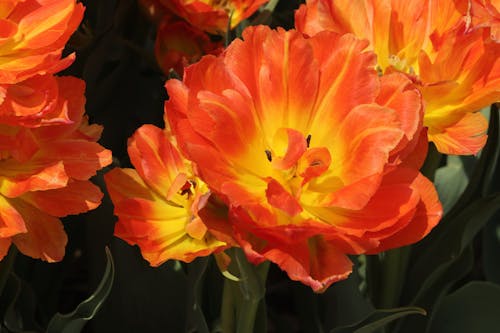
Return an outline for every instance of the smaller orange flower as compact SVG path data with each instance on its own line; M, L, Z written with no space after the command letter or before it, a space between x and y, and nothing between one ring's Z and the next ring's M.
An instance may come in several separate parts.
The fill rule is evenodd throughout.
M221 52L223 47L222 43L212 42L209 36L204 32L190 25L184 21L176 21L164 20L160 25L158 29L155 45L155 56L160 66L164 73L168 74L172 68L180 75L182 75L184 67L199 60L204 54L217 54Z
M83 16L84 8L82 4L77 4L75 0L7 0L0 3L0 84L10 84L19 82L37 74L55 73L67 67L73 61L74 55L61 59L61 53L68 39L78 26Z
M110 196L115 206L115 213L119 219L115 228L115 235L133 245L138 245L144 258L153 266L158 266L170 259L174 259L189 262L200 256L205 256L225 248L227 244L216 239L207 229L199 214L206 204L210 194L206 184L194 175L190 165L179 153L171 142L170 134L152 125L144 125L129 139L128 150L131 161L136 169L115 168L104 176Z
M89 125L84 115L84 81L70 77L58 78L59 89L56 109L66 108L69 123L30 128L0 124L0 259L4 257L12 242L25 255L51 262L62 260L67 238L59 218L71 214L78 214L96 208L100 203L102 196L101 190L87 180L99 169L111 163L111 152L105 149L96 142L100 138L101 126Z
M228 20L231 19L230 26L231 29L235 27L243 20L247 18L257 11L260 6L269 0L177 0L159 0L164 6L180 17L184 19L194 26L210 33L221 33L226 31L228 26Z

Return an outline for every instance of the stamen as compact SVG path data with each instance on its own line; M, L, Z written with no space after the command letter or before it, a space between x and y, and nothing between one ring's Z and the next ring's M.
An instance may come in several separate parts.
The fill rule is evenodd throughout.
M269 162L272 162L272 154L270 150L265 150L265 153L267 158Z
M193 193L191 189L193 187L194 189L194 183L192 180L188 180L180 190L180 195L187 195L188 199L190 198Z
M309 148L311 139L311 134L309 134L306 139L307 147L308 148Z

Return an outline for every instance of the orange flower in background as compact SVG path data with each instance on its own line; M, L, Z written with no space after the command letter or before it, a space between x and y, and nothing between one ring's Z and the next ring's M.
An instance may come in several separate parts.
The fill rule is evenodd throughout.
M228 20L231 19L230 25L231 29L235 27L243 20L255 13L261 5L269 0L177 0L157 0L176 15L184 19L191 24L199 29L216 34L225 32L228 27Z
M111 163L111 152L105 149L96 142L99 138L102 130L100 126L87 124L87 119L83 116L85 99L83 94L85 86L83 81L72 77L57 78L59 87L56 110L65 109L69 123L33 128L5 125L0 125L0 259L4 257L12 242L25 255L51 262L62 259L67 238L59 218L71 214L78 214L96 208L100 203L102 192L88 180L98 170Z
M296 11L296 28L310 36L326 29L340 33L352 33L361 38L369 40L371 49L377 54L379 67L382 72L400 71L408 74L417 85L423 96L425 103L424 125L428 128L428 139L436 144L439 151L449 154L476 154L484 145L486 141L487 120L477 111L500 99L500 45L491 40L489 29L470 29L469 0L458 0L445 2L436 0L418 1L385 0L379 1L369 0L357 1L309 0Z
M115 235L133 245L138 245L144 258L153 266L158 266L170 259L174 259L189 262L200 256L205 256L226 247L226 243L217 240L207 229L199 214L205 206L210 195L208 188L201 180L194 176L190 164L185 161L170 141L171 137L168 133L152 125L144 125L129 139L128 150L131 161L137 170L115 168L104 176L110 196L114 204L115 212L119 219L115 227Z
M425 132L422 128L422 108L420 94L403 74L395 73L380 78L375 69L375 54L365 51L368 42L326 31L308 39L296 31L273 30L260 26L247 28L243 34L244 40L236 40L218 57L208 56L186 69L183 81L169 80L166 85L170 99L165 105L166 119L170 124L182 150L197 166L200 176L217 195L228 204L233 235L252 263L269 260L279 265L294 280L298 280L319 291L348 276L352 266L347 254L373 253L419 241L434 227L440 218L442 211L433 184L418 172L426 153ZM206 226L219 230L208 221Z
M78 26L83 16L84 8L81 4L77 4L75 0L5 0L0 3L0 84L10 84L19 82L37 74L55 73L69 66L73 60L74 56L69 56L61 60L61 53L68 39Z
M164 73L168 74L171 69L175 70L177 74L182 75L184 67L199 60L204 54L216 54L221 52L223 48L222 42L212 42L209 36L204 32L194 27L183 21L176 21L164 20L158 27L155 45L155 54L157 61Z

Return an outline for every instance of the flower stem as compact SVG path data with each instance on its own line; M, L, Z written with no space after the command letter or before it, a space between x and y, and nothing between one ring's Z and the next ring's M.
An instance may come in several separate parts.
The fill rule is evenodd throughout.
M237 282L226 279L224 283L223 296L221 312L221 324L223 332L248 333L253 333L255 325L257 322L259 329L263 326L266 319L264 311L259 313L259 308L265 295L265 283L269 266L269 261L257 266L255 266L248 262L242 250L240 249L233 249L228 251L233 260L232 264L233 268L239 272L240 281Z
M234 291L235 287L235 282L225 278L223 288L223 292L221 310L221 326L222 332L226 332L230 333L234 332L235 322L235 298L236 296Z
M406 276L409 258L411 250L411 246L404 246L406 247L397 248L386 252L382 265L382 272L383 276L381 279L383 287L378 306L381 308L391 308L399 306L400 298Z

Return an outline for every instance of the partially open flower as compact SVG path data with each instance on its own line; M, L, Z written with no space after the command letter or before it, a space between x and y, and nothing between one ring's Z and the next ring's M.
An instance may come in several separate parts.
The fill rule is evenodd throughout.
M334 282L346 278L352 270L348 254L373 253L416 242L426 235L439 221L442 211L433 184L418 172L426 153L425 132L422 127L422 113L421 96L407 77L399 73L379 77L375 69L375 54L365 51L368 43L349 35L324 32L307 39L297 31L272 30L263 26L247 28L243 34L244 40L236 40L218 57L208 56L187 68L183 81L169 80L166 85L170 98L165 107L166 119L170 124L182 150L197 166L200 176L217 195L228 204L233 235L253 263L269 260L276 263L293 279L309 285L316 291L322 291Z
M107 187L115 208L115 214L119 218L115 228L115 235L133 245L138 245L144 258L153 266L157 266L170 259L175 259L190 262L200 256L205 256L226 247L226 243L218 240L208 231L199 213L206 206L210 193L207 186L194 175L190 165L179 153L170 141L171 137L168 133L152 125L142 125L129 140L128 152L135 169L116 168L104 175Z
M78 214L96 208L100 203L102 192L88 180L98 170L111 163L111 152L105 149L96 142L100 138L101 126L89 125L84 115L84 81L71 77L58 78L60 86L57 103L66 108L68 123L32 128L0 124L0 259L4 257L12 242L21 252L29 256L51 262L62 259L67 238L59 218L71 214Z
M75 0L3 0L0 5L0 84L10 84L19 82L37 74L55 73L67 67L74 60L72 55L61 60L61 53L70 36L76 29L82 19L84 8L81 4L77 4Z
M184 21L176 21L164 20L158 27L155 45L155 54L157 61L164 73L168 74L171 69L175 70L178 75L182 75L184 67L199 60L203 55L210 54L216 54L221 52L223 47L222 42L213 42L205 32L194 27Z
M378 66L381 72L400 71L407 74L417 85L423 96L425 107L424 125L428 128L428 139L436 144L439 151L449 154L476 154L485 145L486 139L487 120L477 111L500 99L500 45L491 39L489 27L470 29L469 0L444 1L370 0L355 1L345 0L307 0L296 13L296 28L310 36L324 30L334 31L340 33L351 33L370 42L370 47L377 55Z

